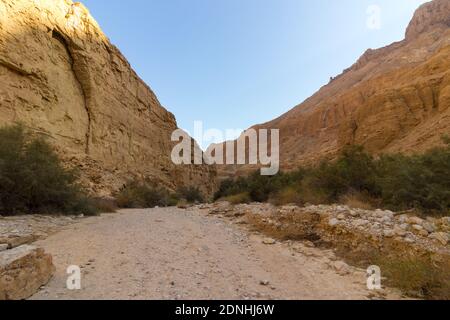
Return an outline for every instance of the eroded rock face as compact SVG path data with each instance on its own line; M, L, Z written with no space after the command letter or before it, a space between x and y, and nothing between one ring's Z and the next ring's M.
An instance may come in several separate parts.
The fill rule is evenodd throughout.
M198 185L210 194L214 186L215 168L203 166L175 166L171 161L170 156L173 144L170 139L177 126L174 116L162 107L154 93L137 75L117 48L113 46L84 6L69 0L0 0L0 125L21 122L34 131L46 136L58 149L67 161L81 168L86 182L96 194L108 195L132 177L150 178L171 188L181 185Z
M11 250L0 252L0 300L20 300L25 299L36 293L40 287L48 283L55 271L51 255L45 253L43 249L28 245L24 245Z
M375 154L395 152L411 153L424 151L442 143L441 137L450 132L450 2L446 0L435 0L419 8L409 26L405 40L380 49L369 50L352 66L307 100L279 118L254 128L280 129L280 158L282 169L286 170L295 169L298 165L316 163L319 159L332 158L347 144L357 144L365 146L367 150ZM237 168L231 167L220 168L220 176L229 176L235 174ZM239 168L244 173L252 168Z

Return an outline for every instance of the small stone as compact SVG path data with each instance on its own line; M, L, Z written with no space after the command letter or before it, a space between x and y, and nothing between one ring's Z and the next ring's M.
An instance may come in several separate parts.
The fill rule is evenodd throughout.
M415 225L412 226L412 227L414 230L419 232L424 230L424 228L420 225L415 224Z
M334 227L338 225L339 224L339 220L335 218L333 218L329 220L329 225L332 227Z
M406 235L406 231L400 227L398 227L398 226L394 228L394 231L397 236L404 237Z
M383 233L386 238L393 238L395 235L396 234L394 230L385 230Z
M424 220L418 217L410 217L409 216L408 221L410 224L418 225L422 225L424 221Z
M411 244L416 242L415 239L410 236L406 236L408 237L405 237L404 241Z
M267 280L261 280L260 283L260 285L265 286L267 286L271 283Z
M428 237L429 233L427 230L423 229L424 230L419 231L418 235L419 233L419 235L424 237Z
M315 247L315 244L313 242L309 241L305 241L304 243L306 247L313 248Z
M430 222L426 222L422 224L423 227L427 232L432 233L436 231L436 228L434 224Z
M0 244L0 252L5 251L7 250L9 245L7 244Z
M352 222L353 226L358 227L366 225L370 222L369 221L361 219L357 219Z
M406 224L401 224L399 227L403 230L408 230L409 229L409 225L405 223Z
M337 261L335 262L334 262L332 266L333 266L334 270L336 270L339 275L345 275L349 274L351 269L349 266L349 265L342 261Z
M360 215L360 213L355 210L351 210L350 213L351 216L354 217L359 217Z
M436 232L429 235L429 238L440 242L443 245L447 245L447 244L449 241L449 236L447 233L443 232Z
M262 242L264 244L268 245L272 245L276 244L276 241L273 239L269 238L265 238Z
M342 220L346 219L345 218L345 215L343 214L339 214L337 217L337 219Z

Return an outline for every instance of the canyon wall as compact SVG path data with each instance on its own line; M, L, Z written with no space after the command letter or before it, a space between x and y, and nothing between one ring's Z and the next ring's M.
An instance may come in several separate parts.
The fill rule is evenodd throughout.
M282 170L291 170L303 164L311 164L325 158L333 159L344 146L351 144L362 145L373 154L397 152L409 153L420 152L441 144L443 135L450 133L450 0L435 0L421 6L416 12L407 30L404 40L379 49L366 51L358 61L305 101L277 119L253 128L280 129L280 158ZM219 175L223 177L247 173L255 167L220 166Z
M173 189L182 185L200 186L205 193L211 193L215 186L215 168L204 166L175 166L170 158L172 148L171 133L178 128L175 117L162 107L152 90L138 77L122 54L109 40L83 5L69 0L0 0L0 126L21 123L37 134L45 136L57 149L66 162L81 169L83 181L93 193L107 196L122 186L130 178L147 178Z

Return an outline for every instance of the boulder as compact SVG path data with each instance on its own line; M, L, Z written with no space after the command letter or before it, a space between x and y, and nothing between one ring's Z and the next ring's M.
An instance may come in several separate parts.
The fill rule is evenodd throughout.
M43 249L28 245L24 245L7 251L0 252L0 300L20 300L28 298L37 292L41 286L47 284L55 271L51 255L45 253Z

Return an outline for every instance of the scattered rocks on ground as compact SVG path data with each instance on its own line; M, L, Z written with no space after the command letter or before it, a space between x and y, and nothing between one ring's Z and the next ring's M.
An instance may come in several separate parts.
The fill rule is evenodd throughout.
M62 227L75 223L78 220L73 216L55 216L33 215L22 215L24 216L0 217L0 244L7 244L10 249L26 244L30 244L40 239L46 238L48 235L53 233Z
M447 245L449 241L449 234L444 232L435 232L437 233L433 233L428 237L431 239L438 241L443 245Z
M450 240L450 218L446 217L438 219L430 217L425 219L411 215L412 211L398 214L388 210L373 210L357 209L341 205L310 205L303 207L292 206L276 207L270 204L254 204L234 205L222 202L211 206L210 212L234 219L238 211L241 220L245 220L250 224L265 225L263 232L273 231L275 235L270 233L265 234L274 238L264 239L263 244L276 244L277 235L292 235L305 241L316 238L322 243L329 245L338 251L348 254L353 253L364 256L364 252L371 254L375 252L392 254L401 259L405 253L428 254L441 261L448 261L450 257L450 249L448 245ZM291 247L295 253L313 257L316 255L308 247L308 242L295 242ZM338 262L339 272L344 274L349 270Z

